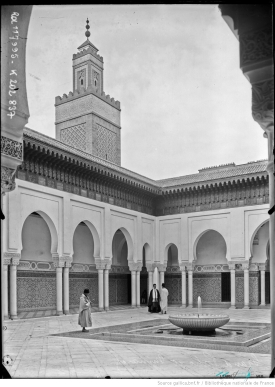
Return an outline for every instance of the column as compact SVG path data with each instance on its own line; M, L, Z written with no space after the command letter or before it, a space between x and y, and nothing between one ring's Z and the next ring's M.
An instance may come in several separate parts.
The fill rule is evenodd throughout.
M140 307L140 272L138 269L136 272L136 303L137 307Z
M62 267L56 267L56 314L59 315L63 315L62 302Z
M99 310L102 311L104 310L104 296L103 298L104 292L103 281L104 269L100 269L102 268L98 269L98 296Z
M10 268L10 316L12 320L17 319L17 270L17 266L19 263L19 259L17 258L12 258Z
M261 264L259 265L261 280L261 302L260 304L261 306L265 306L266 305L265 300L265 264Z
M108 311L109 309L109 268L105 268L107 269L104 269L104 307L105 311Z
M164 273L166 269L166 266L163 264L159 264L158 266L159 276L158 275L159 282L158 280L159 284L159 288L160 296L161 298L162 283L164 283Z
M235 272L236 274L235 268L235 264L229 264L230 272L230 278L231 284L230 282L231 288L231 304L230 309L236 309L236 281Z
M149 273L147 270L147 298L146 302L148 302L149 298L150 287L149 286Z
M186 271L185 267L181 267L182 283L182 306L180 306L186 308L186 303L187 299L186 301L187 296L186 291Z
M137 304L136 299L136 272L137 271L133 270L131 272L131 303L132 307L136 307Z
M66 315L69 314L69 266L65 266L63 270L63 294L64 292L63 300L64 304L63 305L64 314Z
M63 297L63 285L62 287L63 281L62 274L63 268L65 264L65 260L64 257L59 257L58 253L52 253L52 257L54 264L55 269L56 267L56 315L62 315L63 313L63 301L62 303Z
M249 309L249 264L242 264L242 266L244 273L244 305L243 309Z
M4 260L3 258L2 275L2 299L3 317L5 320L9 319L8 304L8 266L9 266L11 262L11 258L9 257L9 253L5 253L3 254Z
M159 271L159 291L161 291L162 287L162 283L164 283L164 271Z
M148 299L149 300L150 291L152 290L153 286L153 271L148 271L148 286L149 288L147 293Z
M158 268L156 265L153 270L153 285L154 283L156 284L156 288L159 290L160 289L159 284L159 277Z
M188 269L188 307L193 308L193 271L192 269Z
M9 319L8 310L8 266L7 264L3 264L2 283L2 295L3 315L4 319Z

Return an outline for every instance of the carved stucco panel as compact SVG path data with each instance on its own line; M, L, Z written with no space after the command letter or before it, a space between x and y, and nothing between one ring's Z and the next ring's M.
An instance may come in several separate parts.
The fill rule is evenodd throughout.
M15 176L16 170L2 166L1 167L1 194L6 193L4 192L9 192L15 189Z
M261 83L253 84L252 87L252 115L254 120L259 123L262 128L265 129L269 126L274 124L274 85L273 80L269 80Z
M254 31L240 36L240 53L241 67L249 64L267 59L272 57L272 29L265 29L267 30Z
M15 158L19 160L22 160L23 154L23 146L22 142L15 141L11 139L4 136L1 136L1 153L2 153L8 156Z

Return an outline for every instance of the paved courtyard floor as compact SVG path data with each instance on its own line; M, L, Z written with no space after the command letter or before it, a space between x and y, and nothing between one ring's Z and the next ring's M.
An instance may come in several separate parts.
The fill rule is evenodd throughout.
M187 310L177 307L168 307L168 315L154 314L149 314L146 307L141 308L127 308L92 314L93 326L89 333L75 332L81 330L77 323L78 315L40 317L5 321L4 340L4 355L10 357L10 365L5 365L12 378L104 378L108 377L117 378L212 378L223 372L237 377L256 376L268 377L270 373L270 338L265 338L261 345L265 344L265 350L259 352L257 344L251 346L249 352L241 352L237 346L235 350L224 350L210 349L211 345L191 347L167 345L163 345L161 340L146 340L142 343L125 341L117 339L114 341L108 340L108 335L97 340L92 332L98 332L100 327L104 331L115 331L119 325L119 331L123 330L121 324L150 323L160 325L169 323L168 318L169 314L189 313L193 310ZM250 310L234 309L203 309L203 313L228 314L231 322L259 323L270 323L270 309L254 309Z

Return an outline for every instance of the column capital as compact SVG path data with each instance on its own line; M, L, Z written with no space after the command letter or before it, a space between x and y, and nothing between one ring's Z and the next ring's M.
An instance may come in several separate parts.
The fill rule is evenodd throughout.
M141 271L142 269L142 262L129 262L128 264L130 271Z
M105 266L105 270L110 270L111 268L112 263L112 259L108 257L107 256L104 260Z
M4 252L3 256L4 260L4 262L3 263L7 265L19 265L19 260L20 262L21 255L20 253L10 252Z
M71 267L72 262L73 260L71 256L65 255L67 256L61 256L60 258L63 263L64 261L64 267L68 267L67 268Z
M102 259L98 257L95 257L96 269L99 270L111 270L112 260L110 258L106 258Z
M64 256L60 256L56 253L52 253L52 257L54 266L56 268L62 268L66 266L66 258Z
M153 272L154 270L153 264L149 263L151 264L146 264L146 268L148 272Z
M260 271L265 271L267 268L267 266L266 262L264 263L260 263L259 262L258 267Z
M99 270L104 270L106 268L106 264L104 263L97 263L96 265L96 269Z
M97 271L98 270L104 270L106 266L106 262L105 259L103 259L99 257L95 257L95 262Z
M157 267L159 272L165 272L167 268L167 265L163 264L159 264L161 263L155 265L155 267Z
M229 270L236 270L236 264L237 263L233 262L228 261Z
M191 262L185 264L187 271L193 271L194 269L193 265L194 267L193 263L189 263Z
M14 257L13 257L11 261L11 265L14 266L15 266L19 265L20 261L20 257ZM20 256L20 254L18 255Z
M150 265L152 266L152 271L154 271L156 267L158 270L159 271L163 272L166 271L167 266L167 262L162 263L158 262L154 262Z
M249 270L250 264L250 262L248 261L243 262L241 263L242 269L243 270Z
M251 263L249 266L249 270L252 271L258 271L259 269L259 264L257 263Z
M186 265L189 263L185 263L181 262L179 268L180 266L180 271L183 272L185 272L187 268Z
M236 260L229 262L231 261L228 261L228 265L230 265L230 264L235 266L235 269L242 270L249 270L249 269L251 262L252 258L251 258L247 260Z
M153 272L155 269L156 268L158 268L158 263L157 262L153 262L152 265Z

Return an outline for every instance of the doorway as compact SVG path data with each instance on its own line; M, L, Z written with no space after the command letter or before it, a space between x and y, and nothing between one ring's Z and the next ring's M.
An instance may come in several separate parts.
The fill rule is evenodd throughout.
M224 302L230 302L231 300L231 287L230 272L223 272L225 273L221 273L221 301Z

